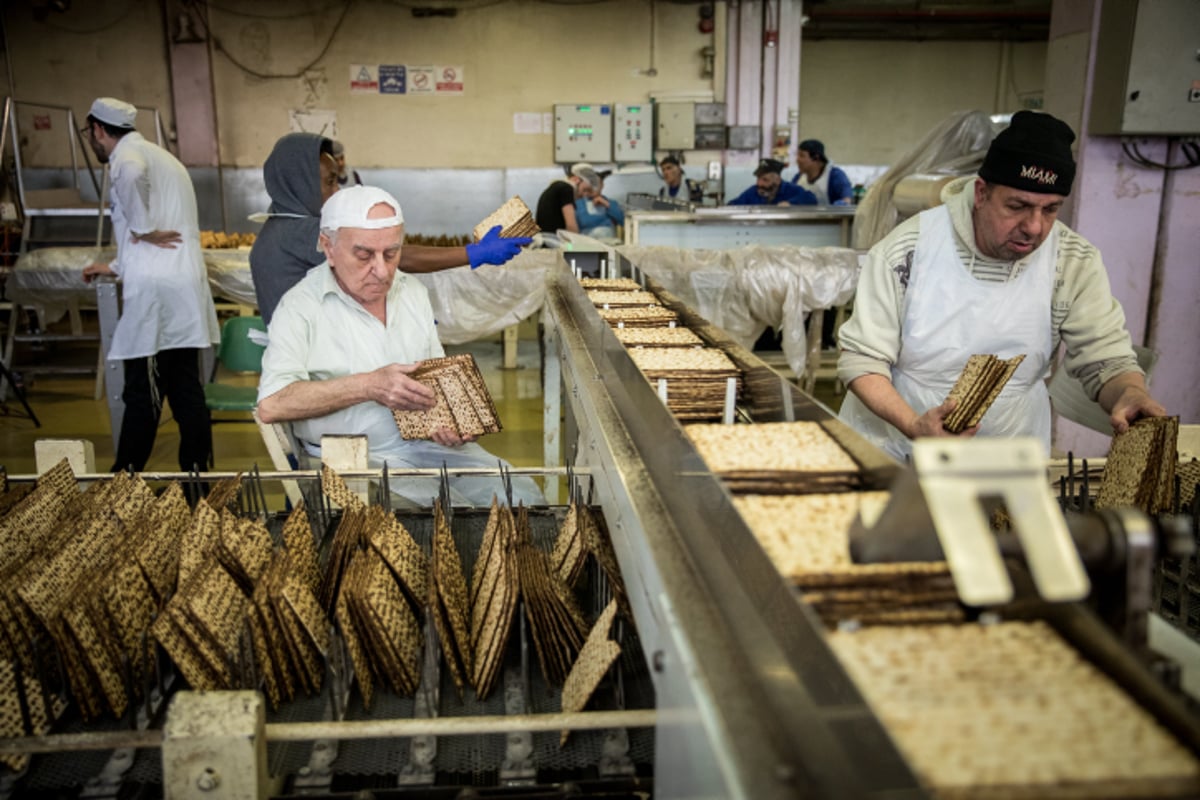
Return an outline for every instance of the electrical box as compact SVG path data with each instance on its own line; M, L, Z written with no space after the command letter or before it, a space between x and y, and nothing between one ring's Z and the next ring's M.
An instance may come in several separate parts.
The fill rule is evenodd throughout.
M695 139L695 102L664 102L655 104L656 122L656 148L667 150L687 150L694 149Z
M589 162L596 163L612 161L613 133L612 105L608 104L555 104L555 161L561 163Z
M614 160L618 162L653 161L653 117L652 106L648 103L639 105L619 104L614 106Z
M1200 133L1200 3L1195 0L1122 0L1102 3L1097 49L1098 57L1094 74L1089 133L1095 135L1192 135Z
M726 103L697 103L695 106L695 122L697 126L724 126L726 123Z
M729 149L738 150L752 150L759 149L762 145L762 129L757 126L728 126L727 145Z

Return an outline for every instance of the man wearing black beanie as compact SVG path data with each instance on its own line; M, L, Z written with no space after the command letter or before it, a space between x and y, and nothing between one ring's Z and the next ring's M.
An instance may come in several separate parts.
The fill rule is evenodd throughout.
M1121 432L1138 417L1166 415L1166 410L1150 396L1133 350L1121 307L1113 297L1098 249L1056 219L1075 179L1074 134L1067 124L1048 114L1020 111L993 141L977 175L958 179L942 189L942 204L905 221L871 249L860 279L852 316L839 332L839 377L850 389L841 409L841 419L901 460L911 453L911 438L949 435L942 422L956 407L946 398L970 355L988 353L1003 359L1026 356L978 425L959 435L1035 436L1050 449L1050 407L1045 379L1061 342L1066 348L1064 367L1109 414L1114 431Z

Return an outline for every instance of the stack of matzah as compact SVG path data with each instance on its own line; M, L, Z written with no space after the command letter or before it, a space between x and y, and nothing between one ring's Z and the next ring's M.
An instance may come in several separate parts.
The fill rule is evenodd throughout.
M851 619L867 624L890 622L947 621L963 618L955 588L945 563L854 564L849 555L849 532L851 525L860 511L867 520L875 518L887 502L888 492L845 492L833 494L788 495L744 495L733 498L740 515L781 573L802 588L804 601L814 607L828 625Z
M249 606L249 601L232 577L212 558L206 560L193 571L152 626L151 632L168 653L193 690L235 689L243 682L233 667L241 661L240 640Z
M617 604L614 599L606 607L589 633L574 665L564 682L560 707L564 713L582 711L612 665L620 655L621 649L618 643L607 638L617 610ZM560 736L560 746L565 745L570 731L564 730Z
M368 548L355 552L342 578L337 600L335 615L349 654L366 709L370 707L376 681L386 682L397 693L410 695L415 692L420 680L421 649L424 642L420 624L412 612L393 574L377 551Z
M869 627L829 634L833 649L924 785L940 798L1133 798L1195 796L1200 792L1200 766L1192 755L1120 688L1042 622L989 624Z
M517 519L516 563L521 592L542 672L548 681L557 685L563 684L584 642L586 626L582 613L571 590L551 568L546 554L534 545L530 537L527 510L522 506Z
M429 604L441 644L443 656L460 695L474 673L472 653L470 646L470 615L467 585L460 558L440 502L434 504L434 534L429 586Z
M500 235L504 237L531 237L539 232L539 228L534 219L531 211L519 196L513 196L498 209L487 217L473 229L473 237L476 242L480 241L492 228L498 225L502 227Z
M703 347L705 342L690 329L683 327L673 327L638 328L619 328L614 331L618 340L628 348L647 347L686 347L690 348Z
M393 415L403 438L409 440L430 438L434 431L445 428L455 432L462 437L473 437L501 431L501 425L494 403L472 355L460 354L453 356L425 360L408 376L432 388L436 397L436 405L428 411L393 410Z
M1025 357L1023 354L1007 360L1000 359L991 354L977 354L971 356L947 398L957 400L956 409L943 420L943 425L950 433L959 433L978 424Z
M289 518L284 530L285 549L276 551L262 577L254 587L247 616L258 676L273 707L278 707L281 701L294 699L300 689L310 695L320 690L325 669L324 658L330 646L329 620L316 599L318 584L316 553L304 507L298 507Z
M36 520L25 518L32 526L8 540L18 552L23 547L22 535L39 535L22 562L5 571L5 654L36 670L31 643L44 636L52 639L84 719L92 719L109 710L119 715L138 697L146 664L144 634L173 580L181 529L188 524L187 507L177 486L158 497L140 478L122 474L92 485L85 494L72 496L54 528L41 529ZM31 507L23 502L13 509L20 519ZM39 489L26 500L35 501L43 489L39 481Z
M756 424L699 424L686 426L685 430L711 471L721 477L734 493L788 494L835 492L851 490L861 485L860 467L817 422L781 422Z
M636 281L630 278L597 278L585 277L580 279L580 283L583 288L587 290L626 291L639 291L644 288Z
M666 401L668 407L676 417L682 420L709 420L722 418L726 396L728 379L734 379L736 388L735 402L741 391L741 371L723 351L715 348L635 348L629 350L630 357L657 389L659 381L666 380Z
M1113 437L1095 504L1095 508L1137 507L1153 515L1171 511L1174 492L1174 477L1177 460L1178 417L1153 417L1137 420L1124 432Z
M678 315L673 311L661 306L641 306L639 307L603 308L597 309L600 316L614 328L645 327L669 327L678 320Z
M519 580L515 555L516 537L516 523L511 508L493 499L479 553L474 566L470 588L470 648L474 654L472 681L477 697L486 700L494 687L502 665L512 623L515 617L519 592Z
M661 305L656 295L648 291L636 290L588 290L587 295L594 306L605 309L628 307L652 307Z
M47 692L40 681L26 670L20 670L17 660L9 658L0 658L0 737L11 738L26 736L41 736L49 732L52 722L65 710L65 701L61 695ZM0 754L0 763L16 773L21 773L29 764L31 755L9 754ZM22 707L28 710L28 721L22 711Z
M1197 491L1197 487L1200 482L1200 460L1193 459L1189 461L1179 463L1176 468L1176 475L1179 481L1179 498L1180 508L1186 510L1192 504Z
M620 610L629 620L633 619L627 594L608 532L602 521L590 507L573 497L567 514L559 531L549 563L550 568L567 587L574 587L579 579L588 555L592 556L605 576Z

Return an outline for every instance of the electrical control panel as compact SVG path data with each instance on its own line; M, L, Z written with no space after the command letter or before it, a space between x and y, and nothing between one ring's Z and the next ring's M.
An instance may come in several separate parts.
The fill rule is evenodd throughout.
M609 104L589 104L556 104L554 133L555 161L561 163L589 162L594 163L613 161L613 106Z
M621 162L653 161L653 106L648 103L639 105L627 104L615 104L614 109L614 161Z
M1099 55L1094 74L1089 133L1097 135L1194 135L1200 133L1200 3L1195 0L1123 0L1102 4L1097 49Z
M695 102L660 102L655 105L656 125L656 148L666 150L689 150L695 148Z

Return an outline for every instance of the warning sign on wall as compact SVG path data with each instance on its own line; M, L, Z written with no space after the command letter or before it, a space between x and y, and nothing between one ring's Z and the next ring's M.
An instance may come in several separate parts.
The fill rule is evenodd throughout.
M454 66L442 66L436 67L436 93L441 94L463 94L464 88L464 71L461 65Z
M350 93L368 93L377 94L380 90L378 75L378 67L374 65L351 65L350 66Z
M435 76L436 68L431 66L418 66L408 65L408 94L433 94L435 90Z

